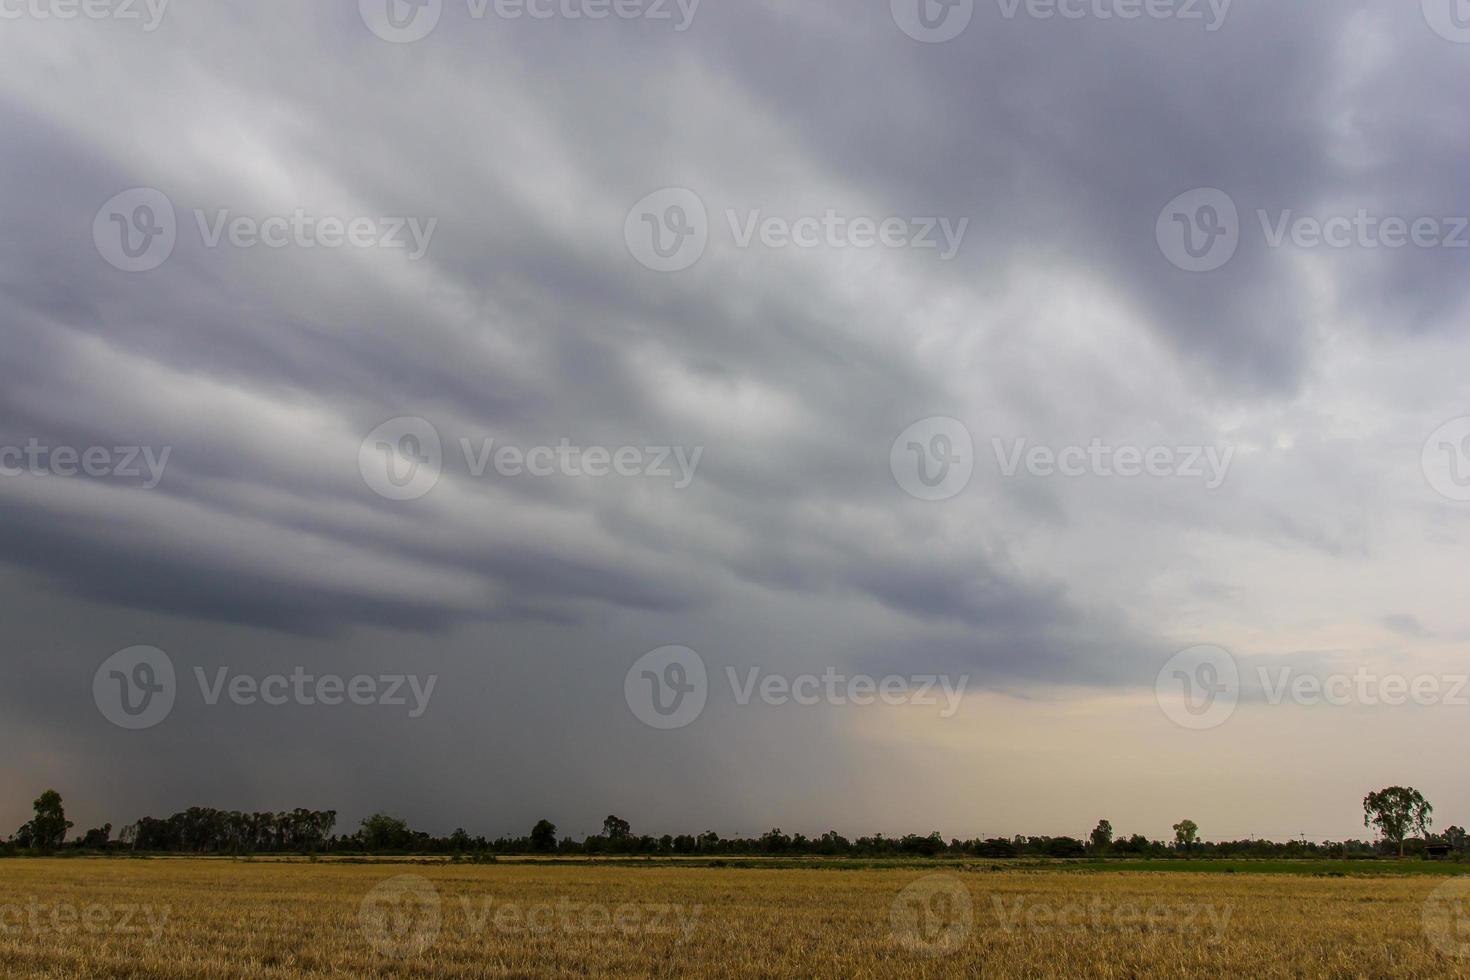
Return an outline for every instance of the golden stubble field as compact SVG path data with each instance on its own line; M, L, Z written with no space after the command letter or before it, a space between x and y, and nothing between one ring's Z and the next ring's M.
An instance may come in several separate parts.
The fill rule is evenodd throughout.
M172 859L136 860L69 859L0 861L0 975L26 977L584 977L593 976L832 977L1135 977L1470 976L1470 880L1429 877L1318 877L1287 875L887 869L680 867L652 864L363 864Z

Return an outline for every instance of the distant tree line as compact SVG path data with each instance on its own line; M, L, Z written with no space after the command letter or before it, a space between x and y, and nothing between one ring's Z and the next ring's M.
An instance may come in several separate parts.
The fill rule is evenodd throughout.
M336 812L301 809L281 813L227 811L208 808L192 807L166 818L144 817L121 830L118 843L125 848L154 852L182 852L203 854L238 853L316 852L326 848L337 819Z
M363 819L354 834L334 834L337 811L242 812L193 807L166 818L144 817L124 827L114 840L110 823L66 841L73 824L66 819L60 794L50 789L32 803L36 816L0 846L0 854L82 851L223 855L272 854L403 854L480 856L511 855L616 856L734 856L1054 858L1366 858L1425 854L1429 850L1463 859L1470 851L1470 835L1455 825L1436 836L1428 832L1430 805L1413 789L1394 787L1370 795L1364 800L1365 824L1380 830L1379 841L1274 842L1269 840L1201 841L1197 823L1187 819L1175 824L1173 841L1155 841L1138 834L1115 837L1110 821L1101 820L1087 838L1027 836L945 840L940 834L848 838L832 830L814 838L773 829L757 837L723 837L716 832L654 836L634 834L628 821L611 814L603 821L602 832L579 839L559 837L555 824L540 819L526 837L473 837L462 828L443 838L413 830L405 820L379 812Z

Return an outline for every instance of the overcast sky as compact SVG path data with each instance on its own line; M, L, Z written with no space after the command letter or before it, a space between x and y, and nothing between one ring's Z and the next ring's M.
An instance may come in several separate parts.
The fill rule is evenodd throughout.
M338 808L344 829L380 808L433 832L524 833L539 816L581 835L614 811L641 832L1083 834L1100 818L1157 838L1189 816L1207 837L1362 837L1361 796L1393 782L1417 786L1436 806L1437 824L1470 823L1470 793L1453 762L1470 726L1464 560L1470 491L1467 304L1470 33L1452 0L1203 1L819 0L564 0L101 3L76 16L58 0L0 0L0 503L0 612L7 627L0 701L0 834L21 824L40 789L59 788L78 827L203 805L241 809ZM313 678L271 700L250 686L292 672ZM336 705L319 677L376 679ZM860 678L905 680L865 700Z

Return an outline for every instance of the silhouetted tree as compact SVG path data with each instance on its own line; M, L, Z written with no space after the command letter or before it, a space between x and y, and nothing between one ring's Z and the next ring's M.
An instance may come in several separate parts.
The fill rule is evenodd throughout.
M407 850L412 841L413 835L406 821L381 813L376 813L362 821L358 835L364 848L369 851Z
M74 824L66 819L60 794L53 789L48 789L33 802L35 816L21 831L29 840L28 846L44 852L48 852L60 846L64 842L67 832Z
M1418 791L1410 787L1393 786L1371 793L1363 799L1364 827L1375 827L1386 841L1397 845L1399 856L1403 856L1405 839L1411 830L1417 830L1420 836L1426 835L1431 819L1433 808Z
M105 849L108 845L111 834L112 825L108 822L100 828L96 828L86 831L80 842L80 847L91 849Z
M614 815L608 815L603 822L603 835L616 846L628 840L631 836L631 827L629 822Z
M1188 853L1192 850L1198 834L1198 827L1196 823L1188 818L1173 826L1176 844L1180 846Z
M547 820L543 819L536 823L531 832L530 839L530 846L533 851L539 853L555 853L557 845L556 826Z

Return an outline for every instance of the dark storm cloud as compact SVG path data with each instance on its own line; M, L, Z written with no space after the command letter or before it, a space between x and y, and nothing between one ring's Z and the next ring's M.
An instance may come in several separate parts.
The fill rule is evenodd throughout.
M945 45L918 44L896 28L886 3L705 4L686 33L649 23L473 21L451 2L436 33L416 44L388 45L366 30L353 4L177 5L156 34L125 33L112 24L11 24L0 46L0 289L6 384L0 387L0 442L171 448L167 474L153 491L118 480L0 477L0 558L52 593L48 614L64 619L69 599L93 617L146 618L183 644L282 642L327 658L452 648L459 682L479 691L498 680L527 694L480 734L532 745L548 697L568 723L545 737L588 779L600 760L586 738L633 746L615 683L637 653L672 641L721 646L721 662L756 663L789 629L811 656L887 669L971 671L987 682L1149 685L1171 641L1159 610L1130 608L1157 574L1158 536L1186 549L1182 527L1356 557L1373 553L1363 502L1333 500L1336 442L1314 447L1316 467L1275 466L1271 412L1288 412L1325 357L1322 322L1363 316L1370 343L1443 335L1464 298L1459 252L1412 249L1334 255L1268 247L1255 212L1457 214L1470 210L1459 176L1469 110L1456 95L1470 49L1435 36L1411 4L1235 2L1218 32L1185 22L1009 19L983 1L968 32ZM1228 435L1265 446L1217 496L1000 480L989 460L991 435L1081 440L1109 424L1166 443ZM970 219L957 257L736 248L725 211L793 217L834 208L856 215ZM648 482L471 478L459 439L521 445L702 446L705 456L689 489ZM288 214L297 207L320 215L409 216L438 223L426 253L205 248L195 216ZM929 505L904 495L889 470L889 445L917 418L960 416L976 435L977 476L960 499ZM708 205L712 245L692 270L660 276L634 262L621 233L633 202L662 186L690 187ZM358 445L378 424L400 415L429 418L444 439L447 472L433 494L408 504L376 497L358 472ZM90 239L98 206L132 186L159 188L178 210L179 245L161 269L129 275L105 263ZM1223 270L1192 275L1169 264L1154 235L1167 201L1197 186L1225 189L1241 208L1241 249ZM84 687L100 655L138 640L122 625L57 645ZM1251 568L1187 575L1210 601L1228 602ZM669 746L671 778L696 779L706 737ZM476 723L468 703L445 728L393 761L443 746ZM1421 635L1415 618L1397 609L1373 614L1402 635ZM79 688L39 685L27 703L63 702ZM363 806L392 779L377 773L350 800Z
M622 257L587 247L609 236L588 219L580 240L546 224L544 210L482 170L484 156L450 149L490 72L475 63L491 50L559 85L527 85L503 100L535 119L585 186L625 188L614 208L658 174L738 167L750 160L714 161L697 145L680 146L675 100L629 99L697 62L778 122L827 177L853 181L894 213L974 215L975 229L959 262L921 276L998 285L1013 254L1053 253L1116 284L1191 358L1205 358L1220 383L1291 387L1308 342L1280 255L1246 252L1217 276L1188 276L1163 263L1150 229L1166 192L1206 184L1230 188L1244 201L1313 205L1304 188L1333 187L1332 148L1318 121L1356 11L1335 3L1282 9L1240 4L1218 33L1179 23L1102 24L1005 20L984 6L968 34L947 45L914 45L879 7L788 16L773 8L707 10L699 29L674 38L627 26L456 23L417 46L381 45L348 16L328 17L337 40L309 36L325 24L274 9L230 18L263 45L247 59L236 44L206 69L276 109L283 165L326 172L376 212L435 215L444 223L430 262L451 309L430 309L368 268L308 255L297 263L187 249L144 282L121 278L97 261L82 235L91 206L110 188L151 175L117 164L138 150L58 126L21 94L11 95L8 182L34 191L6 197L12 222L41 229L8 278L13 356L46 349L31 331L94 332L136 356L261 394L306 392L365 431L384 414L441 412L489 428L510 424L559 433L600 420L636 433L679 428L690 441L710 443L708 500L735 493L753 539L771 524L793 531L783 512L792 502L890 491L880 470L867 464L925 374L908 356L902 330L845 337L842 306L811 301L822 281L789 272L772 292L705 268L680 281L654 281ZM649 393L639 349L673 359L715 384L755 377L802 408L808 440L793 432L745 446L665 415ZM229 440L207 446L220 431L190 419L201 445L160 430L157 441L178 444L170 493L194 497L222 479L317 497L361 490L302 468L268 471ZM973 622L986 607L967 580L932 565L919 577L867 554L858 574L821 568L771 579L849 581L895 608L958 611ZM260 50L282 56L323 40L363 76L337 99L321 100L301 80L261 70ZM634 585L597 588L565 563L519 551L502 560L532 593L564 583L569 593L658 605ZM179 208L252 207L224 175L206 173L171 191ZM197 10L113 57L123 65L188 36L220 45L210 18ZM1412 23L1386 39L1443 60L1458 52ZM139 79L151 96L200 62L171 45L159 79ZM116 406L79 404L72 435L101 440L95 420L117 417ZM67 433L60 420L33 418L13 394L7 409L23 429ZM479 342L486 332L503 336L525 359L503 366ZM65 378L65 362L16 364L38 386ZM335 535L329 518L275 513L285 527ZM457 82L458 90L406 85L413 70ZM198 124L189 106L158 102L155 112ZM607 513L619 507L584 497L561 502ZM327 77L329 64L295 68L308 82ZM776 568L801 548L795 542L769 556ZM339 622L355 622L363 611L346 599ZM1038 623L1057 612L1039 601Z

